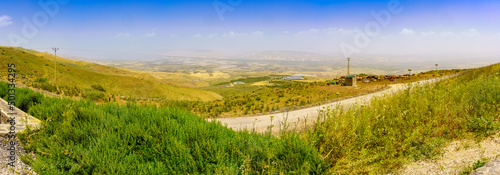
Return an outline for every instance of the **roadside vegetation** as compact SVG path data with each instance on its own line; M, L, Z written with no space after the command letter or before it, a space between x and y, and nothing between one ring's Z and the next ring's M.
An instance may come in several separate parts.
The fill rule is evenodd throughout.
M162 106L175 106L206 117L228 117L254 115L271 113L297 109L310 106L314 106L347 98L357 96L382 90L395 83L404 83L449 75L463 70L441 70L440 74L433 71L417 74L411 76L398 78L393 81L386 79L368 83L358 82L356 87L352 87L329 84L328 81L292 81L282 80L281 77L267 76L244 78L233 80L231 82L241 82L245 83L227 87L228 83L226 84L204 88L204 90L212 91L222 95L224 99L207 102L193 101L165 100L160 99L146 100L136 100L140 103L155 104ZM254 83L265 81L268 85L254 85Z
M475 171L477 169L484 166L487 162L486 162L483 160L477 160L477 162L475 162L470 166L464 168L463 171L459 174L464 175L468 175Z
M119 105L115 103L96 104L91 101L78 100L63 98L45 97L41 94L28 89L17 89L16 96L18 107L43 121L41 129L36 131L28 130L18 135L26 151L33 152L38 156L35 160L28 156L22 157L40 174L187 174L276 174L280 172L287 172L299 174L322 174L328 167L323 161L315 149L301 140L298 134L291 133L276 137L270 134L259 134L245 131L237 132L225 127L218 122L209 122L191 113L174 108L161 108L130 103ZM0 96L7 98L7 83L0 82Z
M317 148L330 166L330 170L336 174L350 173L355 174L374 172L379 173L387 173L410 161L433 158L440 154L444 145L452 139L468 138L480 140L499 131L500 109L500 63L482 68L470 70L463 75L426 86L408 86L405 90L393 95L373 100L370 105L354 107L348 110L336 109L327 110L325 114L326 118L319 119L315 126L304 134L304 140Z

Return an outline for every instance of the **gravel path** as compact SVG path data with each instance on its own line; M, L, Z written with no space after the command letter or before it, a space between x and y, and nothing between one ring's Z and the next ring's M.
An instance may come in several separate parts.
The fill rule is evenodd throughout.
M19 155L21 152L21 155L25 155L26 153L23 147L19 145L19 141L16 137L15 151L16 150L15 156L14 167L13 167L7 164L11 162L8 156L11 154L11 151L9 150L11 146L8 139L4 137L0 137L0 174L3 175L16 175L20 174L25 175L32 174L36 175L37 173L32 170L31 167L22 161L21 160ZM30 154L30 156L35 157L34 154Z
M26 153L23 147L18 143L20 143L17 137L11 140L16 142L12 146L7 134L11 129L4 128L6 124L9 128L11 124L4 123L0 125L0 175L38 174L32 170L31 167L24 162L20 158L20 154L25 155ZM26 128L26 124L36 128L39 126L40 121L32 116L28 116L26 119L22 117L28 115L24 112L15 107L15 114L9 114L10 116L15 118L15 131L16 133L20 132ZM13 112L9 110L9 106L5 100L0 99L0 111L2 110L5 112ZM52 96L58 96L52 93L46 92L32 88L29 88ZM11 161L12 157L8 157L12 154L16 154L15 155L13 166L8 164L13 162ZM16 87L20 87L23 88L28 87L23 84L15 83ZM35 154L30 153L31 158L35 158Z
M443 155L431 160L413 162L404 166L397 174L416 174L420 175L433 174L441 174L445 175L452 174L460 174L464 171L466 167L472 166L474 162L483 159L492 159L483 167L479 168L472 174L477 175L491 175L493 174L500 175L500 135L494 135L478 143L472 140L460 140L451 142L444 150Z

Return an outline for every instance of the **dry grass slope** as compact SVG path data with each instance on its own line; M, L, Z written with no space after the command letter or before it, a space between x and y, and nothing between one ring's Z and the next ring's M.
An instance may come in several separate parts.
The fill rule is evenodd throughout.
M133 72L128 70L89 63L70 60L58 57L57 60L57 82L58 86L75 87L82 89L91 89L91 85L100 85L109 93L117 95L123 95L131 97L146 98L158 97L176 100L195 100L208 101L221 98L221 96L213 92L189 88L172 86L167 82L158 79L148 74ZM17 81L29 84L37 78L45 78L51 82L54 78L54 68L53 55L46 53L42 53L26 49L10 47L0 47L0 70L7 70L7 65L14 62L19 71ZM0 75L3 79L7 79L7 71L2 71Z

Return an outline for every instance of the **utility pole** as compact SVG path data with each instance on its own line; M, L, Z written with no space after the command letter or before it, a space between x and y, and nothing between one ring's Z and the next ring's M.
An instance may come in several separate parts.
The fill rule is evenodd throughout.
M348 64L347 75L351 74L350 73L349 71L350 65L350 60L351 60L348 56L347 61L348 59Z
M56 87L57 89L56 79L56 75L57 71L56 66L56 60L57 56L56 53L58 49L59 51L59 48L52 48L54 51L55 55L54 60L55 74L54 80L54 84Z

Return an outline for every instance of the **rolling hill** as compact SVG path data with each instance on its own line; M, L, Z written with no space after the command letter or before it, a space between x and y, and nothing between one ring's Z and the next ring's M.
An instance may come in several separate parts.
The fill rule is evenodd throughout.
M122 95L137 98L165 98L173 100L195 100L208 101L221 98L221 96L213 92L183 87L177 87L166 81L158 79L150 75L124 69L84 62L70 60L57 57L57 83L58 87L77 88L87 90L91 90L93 85L100 85L108 93L115 95ZM7 65L11 63L15 63L18 73L15 81L30 85L36 81L44 80L51 85L54 78L54 55L47 53L43 53L27 49L15 47L0 47L0 70L6 70L0 73L1 79L7 80Z

